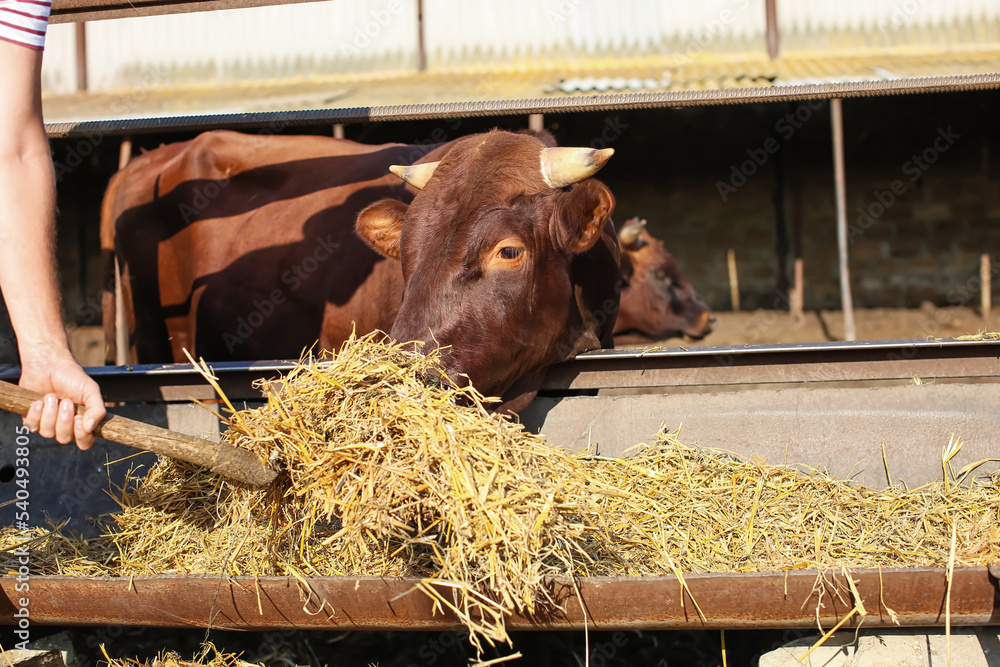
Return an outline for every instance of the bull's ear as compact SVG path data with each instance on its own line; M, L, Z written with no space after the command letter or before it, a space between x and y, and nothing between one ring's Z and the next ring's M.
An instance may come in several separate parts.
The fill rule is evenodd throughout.
M553 231L553 240L560 247L568 252L579 253L590 249L599 239L614 210L615 200L609 189L602 183L592 178L578 185L568 192L561 195L562 199L555 220L556 225Z
M399 241L403 223L408 205L394 199L383 199L368 206L360 212L356 224L356 231L363 240L374 249L387 257L399 259L400 255Z

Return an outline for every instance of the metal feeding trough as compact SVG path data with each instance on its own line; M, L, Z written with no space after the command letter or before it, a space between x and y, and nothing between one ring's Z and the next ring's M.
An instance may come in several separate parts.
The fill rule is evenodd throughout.
M415 579L311 577L304 583L291 577L161 576L103 579L88 579L54 576L30 577L32 623L67 625L97 625L114 624L161 627L212 627L220 629L437 630L459 629L463 627L450 612L433 611L431 599L414 589ZM560 613L528 617L515 614L506 621L508 630L601 630L803 628L834 625L853 609L852 593L843 575L828 573L824 593L816 593L817 572L803 571L783 573L729 574L685 574L686 590L675 577L635 578L585 578L575 582L557 582L555 598L564 610ZM901 570L851 570L851 575L868 611L864 627L893 627L888 608L892 609L901 626L933 626L945 623L946 573L937 567ZM955 568L950 595L950 622L952 626L1000 625L1000 604L996 578L984 568ZM19 596L12 576L0 578L0 615L12 620Z
M578 448L594 442L602 454L618 455L637 442L650 441L662 424L682 428L683 441L727 449L741 456L760 456L772 462L811 466L876 487L902 482L912 487L941 476L941 450L951 435L960 435L965 443L955 468L995 455L1000 436L1000 342L943 340L624 350L589 353L552 370L539 399L521 416L527 427L540 430L556 445ZM290 628L379 630L460 628L460 622L449 613L434 612L430 598L413 590L416 580L383 578L163 576L114 578L30 577L32 623L70 625L123 624L143 626L261 629ZM561 613L508 619L509 630L768 628L831 626L853 610L855 596L844 572L791 571L778 573L694 574L648 578L590 578L555 583ZM999 567L955 568L949 589L945 568L850 571L866 610L865 627L891 626L890 608L902 626L943 626L948 612L951 625L1000 625ZM46 511L54 522L69 518L80 528L85 516L113 510L116 503L104 492L109 475L120 483L129 462L98 470L106 460L124 455L121 448L102 442L96 452L32 444L32 477L37 480L66 480L58 484L34 484L31 499L36 524ZM189 365L92 369L108 400L125 402L118 412L204 437L218 425L207 412L189 410L188 400L212 398L212 392ZM251 383L292 367L285 363L214 364L222 387L233 401L260 400ZM13 488L3 472L13 465L16 417L0 421L0 486ZM10 623L18 607L17 577L0 576L0 613ZM997 470L988 463L978 473Z

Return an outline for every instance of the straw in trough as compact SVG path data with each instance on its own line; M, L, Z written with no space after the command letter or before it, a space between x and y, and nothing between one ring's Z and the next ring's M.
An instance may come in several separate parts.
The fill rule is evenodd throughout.
M187 464L162 460L123 502L105 538L82 545L59 536L33 545L52 556L36 562L46 571L88 575L175 573L294 576L307 586L309 575L384 575L420 577L420 589L442 608L451 608L470 629L471 642L509 642L503 621L510 612L534 613L551 607L550 577L598 575L658 575L689 572L744 572L808 568L945 566L954 528L956 565L981 565L1000 558L1000 492L995 479L971 485L971 466L954 473L948 463L960 447L957 440L943 453L943 480L917 489L869 489L822 474L739 459L723 452L685 446L667 429L627 458L605 458L556 450L517 424L488 411L488 402L471 388L455 388L442 381L441 361L368 337L350 340L333 359L307 358L283 380L266 385L267 405L255 410L233 411L226 439L286 468L270 489L254 489L227 481Z
M209 642L204 645L201 654L193 657L189 660L183 659L178 653L171 651L164 651L155 658L148 661L143 661L132 659L111 658L102 645L101 649L109 667L257 667L264 663L253 663L243 660L239 654L220 652Z
M472 630L473 643L507 641L504 617L513 610L532 613L551 604L545 581L554 576L571 576L579 563L587 562L591 540L608 541L601 532L600 507L588 489L580 458L552 448L514 422L488 411L486 400L471 388L455 388L441 380L443 372L438 355L425 357L370 337L349 341L332 360L307 359L281 381L267 385L267 406L232 414L226 439L285 466L285 473L266 491L236 485L185 464L163 460L127 498L109 537L118 553L117 574L216 572L225 574L270 575L384 575L421 577L420 589L441 607L453 610Z
M676 567L685 572L746 572L836 568L945 566L948 562L952 525L958 529L957 565L984 565L1000 557L1000 489L995 478L974 485L970 482L975 463L956 473L947 467L943 480L910 490L901 487L877 490L832 477L819 471L803 472L795 468L741 460L724 452L685 446L674 432L663 430L654 446L642 447L630 458L596 460L590 471L606 488L621 490L620 494L607 493L602 503L604 516L615 521L607 530L614 535L613 549L601 563L613 563L604 574L621 573L640 575L662 574ZM943 456L953 457L962 445L955 439Z

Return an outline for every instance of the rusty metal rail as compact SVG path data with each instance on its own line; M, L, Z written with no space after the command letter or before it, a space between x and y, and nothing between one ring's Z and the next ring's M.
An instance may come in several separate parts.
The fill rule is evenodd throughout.
M1000 378L1000 341L966 341L943 339L720 346L655 349L640 352L629 348L586 353L571 361L552 368L547 374L544 389L549 391L599 389L697 386L760 385L790 383L811 383L909 381L916 377L930 379L963 378Z
M415 589L416 579L309 577L307 586L291 577L236 577L164 575L106 579L89 579L58 576L35 576L31 578L31 623L69 625L127 624L135 626L190 627L254 630L291 628L356 630L444 630L462 627L451 613L434 612L429 598ZM693 574L684 576L689 592L684 593L676 577L624 578L585 578L577 581L591 630L640 629L748 629L814 627L818 619L827 628L844 617L855 604L843 574L800 571L787 573ZM864 621L865 628L892 626L885 604L895 611L902 626L941 626L945 623L946 573L942 567L892 570L858 570L851 573L869 614ZM1000 598L996 578L983 568L956 568L950 594L952 625L1000 625ZM510 630L583 630L585 619L572 582L555 582L555 598L563 610L534 617L516 614L507 620ZM21 593L15 592L16 578L0 577L0 616L10 624ZM820 599L815 586L820 575L828 585ZM692 597L705 616L699 618Z
M914 77L888 80L688 91L602 94L598 95L385 106L203 115L50 123L45 126L49 136L54 138L90 135L130 135L140 133L181 131L188 132L222 128L245 130L383 121L417 120L575 112L602 112L623 110L796 101L820 99L867 97L922 93L973 91L1000 88L1000 73Z
M124 18L205 11L245 8L314 1L315 0L86 0L53 0L49 23L62 23Z

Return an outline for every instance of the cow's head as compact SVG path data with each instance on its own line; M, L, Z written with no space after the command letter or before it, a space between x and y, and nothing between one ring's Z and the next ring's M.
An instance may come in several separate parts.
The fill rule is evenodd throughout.
M628 337L628 342L636 342L641 339L658 340L682 336L699 340L712 331L715 317L701 297L685 277L675 259L664 247L663 242L648 233L645 220L633 218L623 224L618 236L622 254L621 264L625 287L621 295L621 303L614 334L619 337Z
M393 339L449 347L442 356L446 368L453 377L463 374L485 395L503 395L517 380L537 374L540 369L584 350L610 344L615 312L600 314L601 304L612 298L612 311L617 310L618 250L610 218L615 200L606 186L588 178L608 160L611 150L548 147L531 135L495 131L456 140L438 162L391 168L393 172L420 190L409 206L394 200L381 200L361 211L357 223L358 234L380 253L401 259L405 296L391 332Z

